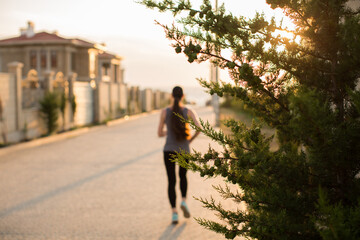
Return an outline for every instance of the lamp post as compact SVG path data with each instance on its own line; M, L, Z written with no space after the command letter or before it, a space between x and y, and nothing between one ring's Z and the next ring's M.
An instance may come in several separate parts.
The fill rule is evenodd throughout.
M220 110L219 101L219 97L217 94L213 94L212 97L212 103L215 115L215 126L218 127L220 126ZM210 80L213 82L218 83L219 81L219 70L217 65L211 63L210 68ZM218 0L215 0L215 11L217 14L218 8Z

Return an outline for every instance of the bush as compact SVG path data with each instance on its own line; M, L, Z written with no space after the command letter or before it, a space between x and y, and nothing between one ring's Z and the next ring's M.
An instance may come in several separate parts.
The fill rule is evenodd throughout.
M59 109L60 105L58 96L56 93L52 92L47 92L42 100L40 100L40 111L41 115L45 122L47 129L47 134L49 135L53 133L57 130L58 124Z
M77 106L76 101L76 100L75 96L72 96L70 100L71 102L71 107L73 118L74 118L76 111Z
M66 103L67 99L65 93L66 92L61 92L60 95L59 108L62 116L63 124L63 131L65 131L65 117Z

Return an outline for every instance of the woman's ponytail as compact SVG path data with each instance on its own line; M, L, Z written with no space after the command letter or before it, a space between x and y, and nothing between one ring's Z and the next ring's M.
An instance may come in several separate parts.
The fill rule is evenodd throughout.
M188 135L186 131L186 125L181 119L178 115L185 117L182 112L180 106L180 102L183 96L183 91L181 87L177 86L173 89L172 95L174 99L173 110L171 111L173 111L171 115L171 127L173 131L175 134L176 139L180 141L186 139Z

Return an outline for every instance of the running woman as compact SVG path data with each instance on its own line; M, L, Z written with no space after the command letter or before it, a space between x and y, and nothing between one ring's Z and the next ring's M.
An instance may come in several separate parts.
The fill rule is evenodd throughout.
M200 126L194 111L187 108L182 103L184 96L182 87L177 86L173 88L172 97L173 102L171 106L162 110L158 130L158 137L166 137L166 142L163 150L164 152L164 159L168 180L168 195L172 211L172 224L178 224L178 213L176 207L176 192L175 190L176 182L175 163L171 161L175 153L183 151L190 152L190 143L198 136L200 132L196 131L194 135L190 137L190 130L188 124L185 124L176 114L182 115L186 119L192 119L196 126ZM185 219L190 217L190 212L186 203L187 183L186 172L187 174L187 169L179 166L180 186L182 201L180 207L184 214ZM166 124L166 130L163 129Z

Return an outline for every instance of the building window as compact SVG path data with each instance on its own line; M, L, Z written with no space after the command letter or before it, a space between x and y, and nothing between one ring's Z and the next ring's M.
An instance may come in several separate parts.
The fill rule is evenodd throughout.
M51 68L57 68L57 51L53 50L51 52Z
M41 68L46 68L46 59L47 55L46 57L46 52L45 50L41 50L40 55Z
M75 53L71 53L71 70L72 72L76 72L76 57Z
M30 68L35 69L37 68L37 52L35 50L31 50L30 53Z
M110 67L109 63L103 63L103 75L108 76L109 74L109 67Z

